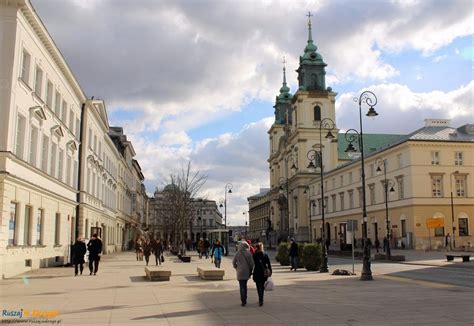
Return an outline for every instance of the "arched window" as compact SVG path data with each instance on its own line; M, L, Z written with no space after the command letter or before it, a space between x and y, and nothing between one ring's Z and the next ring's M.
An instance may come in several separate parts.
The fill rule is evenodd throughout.
M315 106L314 109L314 120L317 121L321 121L321 108L319 106Z

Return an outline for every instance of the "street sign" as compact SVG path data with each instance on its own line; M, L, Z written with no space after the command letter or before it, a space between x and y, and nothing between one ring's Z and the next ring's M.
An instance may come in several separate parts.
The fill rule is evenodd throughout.
M440 218L427 218L426 222L427 228L435 228L444 227L444 219Z
M351 232L359 230L358 229L358 225L357 220L347 220L346 225L347 231Z

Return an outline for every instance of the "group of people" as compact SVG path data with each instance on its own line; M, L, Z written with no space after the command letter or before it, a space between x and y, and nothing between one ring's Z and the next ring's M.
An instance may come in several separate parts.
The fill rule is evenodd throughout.
M93 234L91 238L86 245L82 239L78 236L72 247L72 260L74 267L75 272L75 276L82 275L84 267L85 259L86 252L89 251L88 259L90 275L96 275L98 271L99 263L102 252L102 242L97 234Z
M161 240L154 239L145 239L147 240L137 239L135 245L136 257L137 261L143 261L144 257L146 264L148 267L151 254L153 254L155 258L155 265L161 265L164 261L164 247Z
M272 273L272 269L269 257L264 251L263 243L259 242L254 248L247 242L251 241L239 241L237 245L238 250L233 259L233 266L236 270L237 278L239 282L241 306L245 306L247 303L247 283L251 276L256 285L259 302L259 306L263 306L264 298L265 284Z

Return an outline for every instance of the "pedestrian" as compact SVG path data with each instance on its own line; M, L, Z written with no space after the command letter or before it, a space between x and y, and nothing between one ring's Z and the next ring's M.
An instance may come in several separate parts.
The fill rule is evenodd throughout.
M255 249L252 245L251 239L250 241L249 239L247 240L246 241L249 246L249 250L251 255L253 256L254 252L255 254Z
M237 279L239 282L241 306L245 306L247 302L247 283L251 275L254 266L254 262L251 255L249 251L249 246L247 242L243 241L238 243L238 250L233 259L232 265L236 269Z
M291 266L290 270L292 270L297 271L298 261L298 245L293 237L292 239L291 237L291 243L290 247L289 254L291 261Z
M100 258L102 251L102 241L98 238L97 234L93 234L87 245L87 248L89 252L89 265L90 275L94 274L95 276L98 270Z
M137 239L135 243L136 258L138 262L143 260L143 252L142 243L141 239Z
M451 249L451 238L450 233L447 233L446 237L445 235L445 245L446 249L452 250Z
M160 264L160 266L162 261L161 258L162 253L163 255L163 250L162 245L160 240L156 240L154 238L151 244L152 250L152 251L155 257L155 261L156 265Z
M220 268L222 256L224 255L224 248L221 244L219 240L216 240L215 244L212 249L211 256L214 260L214 263L216 268Z
M330 243L330 239L328 236L325 241L326 248L326 252L329 252Z
M211 245L208 239L206 238L204 242L205 254L206 259L210 258L209 257L209 252Z
M256 246L256 250L253 256L254 266L253 275L253 279L256 284L257 291L259 300L259 306L263 306L264 296L264 291L265 283L272 274L272 269L269 257L264 251L263 243L259 242Z
M386 236L385 238L384 236L383 243L383 250L384 252L388 251L389 241Z
M149 262L149 258L151 254L152 249L151 245L150 240L147 239L143 245L143 254L146 262L146 266L148 266Z
M205 248L203 239L201 238L198 243L198 246L199 258L202 259L202 257L205 251Z
M376 252L379 253L380 243L378 238L375 239L375 244Z
M85 256L87 250L86 245L81 239L81 237L77 237L76 241L73 245L71 250L72 252L72 261L74 265L75 272L75 276L79 275L78 274L78 269L80 269L80 274L82 275L84 267L85 260L84 259L84 254Z

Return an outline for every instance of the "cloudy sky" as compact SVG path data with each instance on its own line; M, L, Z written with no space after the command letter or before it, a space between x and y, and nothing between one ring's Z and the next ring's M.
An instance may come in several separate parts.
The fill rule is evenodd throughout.
M473 39L474 6L472 0L354 0L283 1L225 0L198 1L194 0L31 0L87 95L106 100L111 125L121 126L132 141L145 176L147 189L151 194L156 186L162 188L173 172L188 160L209 178L201 195L217 200L224 197L224 185L231 181L234 193L228 196L228 224L243 224L243 212L248 210L246 198L269 184L267 158L269 149L267 131L273 121L273 102L282 82L282 55L287 57L288 80L293 94L297 87L296 70L307 39L307 11L313 14L313 38L327 65L327 85L337 92L337 127L343 129L356 127L357 105L351 100L367 88L378 95L378 119L364 124L365 132L407 133L422 127L424 118L451 118L453 127L474 122Z

